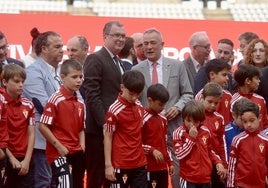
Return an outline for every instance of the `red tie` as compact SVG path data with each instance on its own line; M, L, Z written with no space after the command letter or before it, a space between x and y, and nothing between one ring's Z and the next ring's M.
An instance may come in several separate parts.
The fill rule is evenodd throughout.
M158 83L158 78L157 69L157 65L158 63L157 62L153 62L152 67L153 65L152 74L152 84L154 84Z

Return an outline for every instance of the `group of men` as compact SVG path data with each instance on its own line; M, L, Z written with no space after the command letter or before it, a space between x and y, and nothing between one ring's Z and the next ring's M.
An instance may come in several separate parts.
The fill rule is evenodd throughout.
M138 70L145 76L145 86L140 98L142 105L147 106L146 93L147 89L152 83L152 71L156 66L157 82L163 84L169 92L170 98L166 106L165 115L168 120L168 146L172 152L172 158L176 165L176 173L172 178L172 187L179 188L179 177L178 172L179 168L178 161L175 156L172 147L172 133L182 121L180 114L185 104L193 98L194 94L202 88L207 81L204 69L204 64L208 60L211 49L211 44L206 32L196 32L189 38L190 56L182 62L162 56L162 52L164 45L162 38L162 34L155 28L149 28L143 33L136 33L127 38L124 26L119 21L112 21L105 24L102 35L104 43L102 48L98 51L88 55L89 44L84 36L75 36L69 39L67 43L67 51L70 59L74 59L83 65L84 77L84 82L80 92L86 107L85 150L86 162L87 184L88 188L98 188L107 186L108 182L105 179L104 171L105 167L103 139L103 127L105 123L105 114L110 106L116 99L120 90L121 77L126 69L126 64L120 59L120 53L124 47L127 48L126 42L130 41L130 46L123 58L130 59L131 66L127 69ZM45 155L46 145L46 141L39 131L38 126L43 109L48 99L60 86L61 82L58 78L58 68L63 56L63 43L60 35L52 31L42 32L38 37L37 41L33 47L38 58L34 63L26 68L27 75L24 88L24 94L28 99L32 100L35 106L36 136L32 159L36 162L35 171L35 178L36 182L35 187L48 187L51 179L51 171ZM233 63L233 44L231 40L227 39L220 39L217 45L215 53L216 58L222 59L227 63ZM0 63L5 64L12 62L24 66L24 64L14 59L7 58L8 44L5 36L0 34ZM72 117L66 117L66 122L67 120ZM232 89L232 82L229 87ZM79 185L82 187L83 181Z

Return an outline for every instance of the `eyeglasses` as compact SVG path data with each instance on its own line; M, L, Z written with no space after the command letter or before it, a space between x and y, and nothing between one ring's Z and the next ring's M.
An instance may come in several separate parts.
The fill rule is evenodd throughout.
M108 35L116 39L121 39L119 38L125 39L126 37L126 35L124 34L117 33L113 34L105 34Z
M204 46L202 45L195 45L201 47L208 51L211 51L211 46L209 45Z
M0 50L4 50L3 51L7 49L8 47L8 45L6 44L2 46L0 46Z

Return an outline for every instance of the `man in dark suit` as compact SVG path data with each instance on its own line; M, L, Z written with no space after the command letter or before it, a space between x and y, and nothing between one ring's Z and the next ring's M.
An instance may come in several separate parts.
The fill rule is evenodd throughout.
M124 27L120 22L112 21L105 24L103 31L104 46L98 51L88 56L84 64L84 85L85 91L86 117L86 129L85 133L86 141L86 156L87 162L86 166L87 170L87 188L101 188L105 181L105 173L103 135L103 126L105 122L105 114L109 107L116 99L120 90L121 76L125 69L116 61L120 61L112 58L117 58L117 54L121 51L125 44L125 32Z
M206 32L202 31L198 32L196 32L192 34L189 40L189 45L191 52L189 57L183 61L184 65L185 65L189 80L193 91L194 89L194 79L198 71L204 64L206 60L208 60L211 49L210 50L211 46L210 41Z
M3 65L11 63L17 64L22 67L24 68L25 67L23 63L22 62L12 58L8 57L7 56L8 50L8 46L7 39L3 32L0 31L0 63Z

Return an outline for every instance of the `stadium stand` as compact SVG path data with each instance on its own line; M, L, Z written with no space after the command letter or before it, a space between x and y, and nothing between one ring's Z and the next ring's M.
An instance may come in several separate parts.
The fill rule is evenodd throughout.
M222 0L221 4L221 8L216 8L216 2L212 0L208 0L208 8L203 8L203 1L199 0L146 0L148 1L139 0L75 0L73 5L67 5L66 0L0 0L0 13L6 14L7 13L15 14L24 13L37 13L60 14L92 15L103 16L129 17L146 18L158 18L181 19L195 19L228 20L243 21L268 22L268 4L267 0L260 0L248 3L246 2L247 0L235 2L239 0Z

